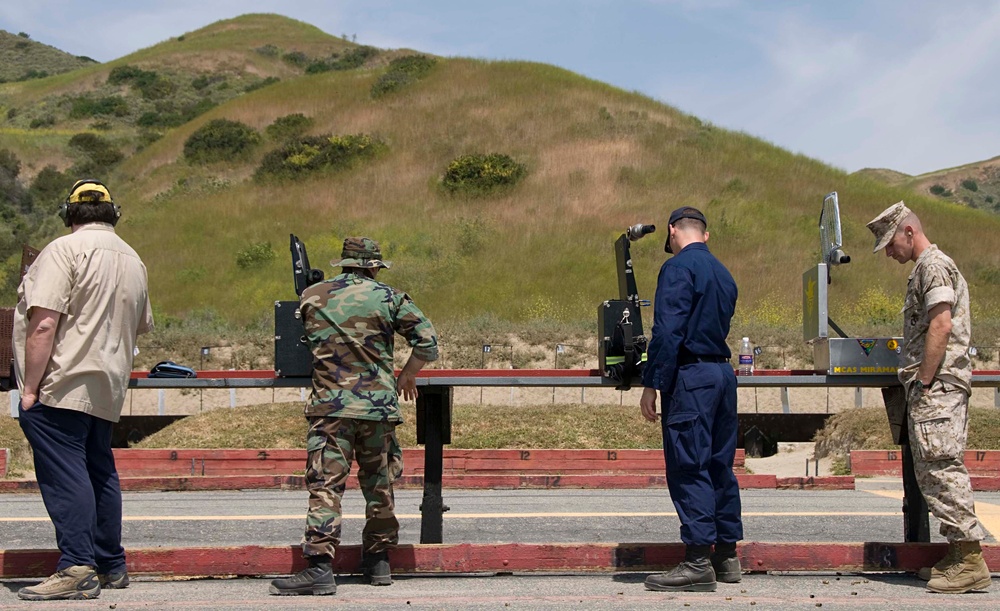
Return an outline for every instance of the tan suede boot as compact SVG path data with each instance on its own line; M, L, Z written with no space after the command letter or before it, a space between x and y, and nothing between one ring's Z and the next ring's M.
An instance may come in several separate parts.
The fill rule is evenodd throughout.
M57 572L38 585L21 588L18 592L18 597L24 600L42 601L72 599L90 599L97 598L101 591L97 574L91 566L72 566Z
M918 578L924 581L928 581L932 578L942 576L946 568L961 560L960 549L957 542L949 542L948 550L944 557L931 567L922 567L917 574Z
M958 561L945 568L941 575L932 577L926 587L933 592L958 594L976 590L985 590L991 585L990 571L982 557L980 542L976 541L964 542L957 542L960 554Z

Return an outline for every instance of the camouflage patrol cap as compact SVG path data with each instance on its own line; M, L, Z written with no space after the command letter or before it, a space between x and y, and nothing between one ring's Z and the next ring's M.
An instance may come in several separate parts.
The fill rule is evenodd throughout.
M330 260L332 266L364 268L390 268L392 263L382 260L379 244L375 241L366 237L349 237L344 240L341 259Z
M903 201L900 201L888 208L866 225L875 236L875 244L873 252L877 253L885 248L893 238L900 224L905 218L911 214L911 210L906 207Z

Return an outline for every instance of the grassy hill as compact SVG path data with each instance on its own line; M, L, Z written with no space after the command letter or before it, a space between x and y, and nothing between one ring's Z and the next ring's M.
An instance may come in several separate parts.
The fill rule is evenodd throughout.
M31 40L29 34L22 32L17 35L0 29L0 82L29 80L63 73L85 66L95 64L96 60L86 57L77 57L50 46Z
M888 170L865 169L857 173L892 185L901 186L932 197L1000 214L1000 156L987 160L968 164L954 168L945 169L914 176Z
M305 240L314 267L338 255L343 236L365 234L380 240L394 267L382 277L409 292L435 322L489 322L514 329L549 323L590 327L599 301L616 296L613 242L629 223L658 223L660 231L632 247L641 296L652 297L669 212L682 204L700 207L709 218L710 248L731 268L741 290L734 336L763 328L796 328L800 323L802 273L818 261L818 216L824 194L839 191L846 250L856 262L834 272L830 314L850 332L898 327L908 269L870 251L873 240L864 223L901 198L922 215L931 237L956 259L972 286L977 332L995 334L1000 318L1000 252L981 246L993 242L1000 226L996 216L838 170L741 133L722 130L647 97L603 84L549 65L442 58L424 76L377 98L370 93L391 59L413 53L381 51L355 68L318 71L290 64L281 57L294 50L333 63L360 46L278 16L251 15L221 22L108 63L37 81L0 86L0 102L6 109L50 105L57 121L36 129L0 121L0 147L16 152L32 175L48 163L75 164L66 143L80 131L103 134L126 154L105 176L125 214L118 230L140 252L149 268L154 304L162 320L208 309L237 324L269 318L274 300L294 298L287 247L289 232ZM177 65L210 79L223 74L236 91L180 125L157 128L158 138L145 138L131 97L124 117L73 119L58 98L103 91L112 69L123 64L161 73L180 84ZM343 167L283 181L253 177L268 154L284 144L266 130L280 118L299 113L312 120L306 135L367 135L383 144L376 154ZM452 194L440 182L454 159L472 153L508 155L527 169L524 180L490 195ZM260 133L260 143L242 158L192 163L184 157L185 142L198 130L217 118L242 122ZM270 76L281 81L248 92L243 84ZM140 97L131 86L121 86L120 95ZM95 129L95 121L108 121L110 130Z

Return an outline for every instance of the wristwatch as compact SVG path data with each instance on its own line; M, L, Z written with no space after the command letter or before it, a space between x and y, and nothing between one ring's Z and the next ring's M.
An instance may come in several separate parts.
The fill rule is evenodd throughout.
M923 393L924 391L925 386L922 381L918 379L918 380L915 381L915 388L917 393Z

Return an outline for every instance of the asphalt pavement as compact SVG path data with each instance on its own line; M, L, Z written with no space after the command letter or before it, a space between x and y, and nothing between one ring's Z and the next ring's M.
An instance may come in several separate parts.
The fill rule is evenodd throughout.
M642 584L648 572L583 574L493 573L479 574L400 574L392 587L378 588L362 584L357 576L341 576L339 594L331 598L269 596L267 579L213 579L169 581L139 576L128 590L104 592L99 600L43 604L18 601L16 589L39 580L0 580L0 609L39 608L164 609L280 609L334 605L347 608L520 609L563 608L621 609L626 608L782 609L967 609L1000 608L1000 594L993 592L958 596L930 595L915 577L898 573L770 575L750 574L738 585L719 584L718 592L669 594L645 591ZM679 524L666 490L445 490L444 543L635 542L677 542ZM301 539L307 493L299 491L257 491L130 493L125 494L123 537L126 548L294 545ZM746 540L762 542L817 542L902 541L901 487L897 478L858 480L858 489L832 491L742 490ZM4 549L53 549L54 534L38 494L0 494L0 537ZM396 494L401 544L420 543L419 490L400 490ZM344 499L344 545L359 544L365 504L359 491L349 489ZM994 533L1000 531L1000 493L976 493L977 507L985 526ZM932 517L933 541L942 542Z

